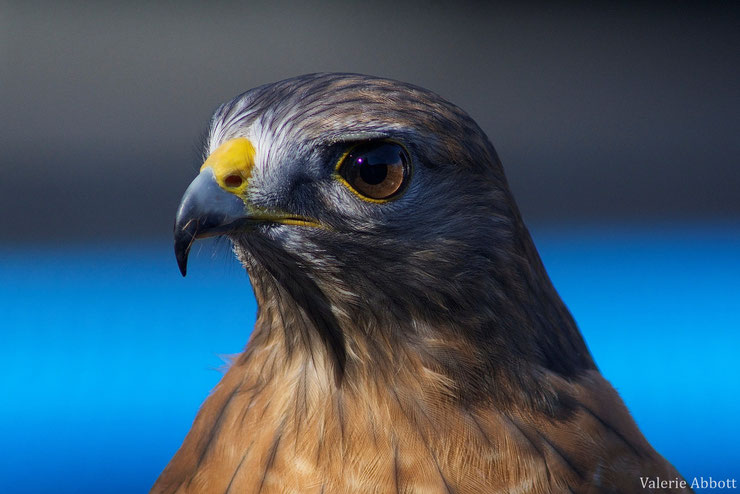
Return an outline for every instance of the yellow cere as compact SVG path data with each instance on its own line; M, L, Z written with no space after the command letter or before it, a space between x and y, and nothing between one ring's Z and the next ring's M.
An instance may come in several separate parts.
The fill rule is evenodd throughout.
M229 192L242 197L248 186L255 159L255 148L247 138L235 138L224 143L215 150L207 159L201 167L201 171L207 168L211 168L220 187Z

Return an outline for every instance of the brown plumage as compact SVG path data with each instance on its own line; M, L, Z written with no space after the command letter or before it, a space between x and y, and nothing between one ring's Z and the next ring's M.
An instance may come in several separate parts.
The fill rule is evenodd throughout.
M260 311L250 341L198 413L190 433L153 488L153 493L347 493L644 492L639 477L679 478L679 474L644 439L616 392L599 373L570 315L551 285L508 189L497 156L484 134L462 111L428 91L393 81L349 74L318 74L284 81L247 92L218 110L211 125L208 162L183 199L176 226L176 248L183 271L191 243L200 236L228 234L249 274ZM377 160L380 153L400 155L404 182L389 196L377 201L343 168L348 159ZM359 173L365 181L386 184L392 167L383 161L381 175Z

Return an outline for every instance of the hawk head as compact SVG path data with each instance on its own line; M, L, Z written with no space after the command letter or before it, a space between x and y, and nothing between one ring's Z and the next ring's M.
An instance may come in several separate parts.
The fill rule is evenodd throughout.
M308 345L315 352L319 340L340 376L361 365L393 366L393 353L414 349L437 363L454 379L469 382L468 395L495 392L485 378L506 367L515 379L529 379L520 369L546 368L568 375L594 366L573 321L549 281L509 191L500 162L486 135L465 112L428 90L391 80L354 74L312 74L262 86L236 97L218 109L211 122L205 163L182 199L175 225L175 252L184 276L190 247L197 238L223 234L232 240L235 252L248 271L262 316L279 320L289 350Z

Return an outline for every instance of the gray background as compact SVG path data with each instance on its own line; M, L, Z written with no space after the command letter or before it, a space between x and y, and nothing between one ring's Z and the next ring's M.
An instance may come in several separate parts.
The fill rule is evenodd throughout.
M467 110L486 131L499 152L526 220L532 223L710 221L740 218L740 81L740 17L737 10L720 4L691 6L685 4L569 6L562 5L494 6L476 2L447 6L430 3L211 3L121 3L0 3L0 241L5 243L35 241L58 242L165 237L170 235L177 201L199 166L201 139L209 116L218 104L253 86L308 72L341 71L368 73L408 81L433 90Z

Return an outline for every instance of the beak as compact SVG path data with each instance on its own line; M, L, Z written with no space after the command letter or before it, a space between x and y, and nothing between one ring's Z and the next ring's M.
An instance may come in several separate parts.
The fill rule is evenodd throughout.
M225 190L219 186L212 168L204 168L186 190L177 212L174 230L174 247L176 259L181 273L185 277L187 270L187 260L192 245L196 239L218 235L244 228L249 222L244 201L239 197Z
M178 265L182 275L186 275L188 254L195 239L221 234L243 228L248 220L244 198L254 164L255 149L247 138L237 138L225 142L211 154L200 169L200 173L187 189L182 199L177 212L174 231L175 253Z
M174 245L177 262L182 275L186 276L188 255L195 240L206 237L220 235L231 232L247 230L262 222L269 222L282 224L325 228L318 221L299 215L290 214L276 210L264 210L249 203L247 191L255 160L255 149L247 138L235 138L224 143L211 154L201 168L200 173L187 189L182 199L176 215L174 231Z

